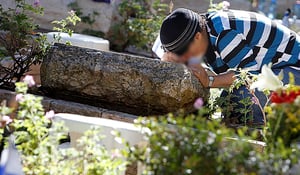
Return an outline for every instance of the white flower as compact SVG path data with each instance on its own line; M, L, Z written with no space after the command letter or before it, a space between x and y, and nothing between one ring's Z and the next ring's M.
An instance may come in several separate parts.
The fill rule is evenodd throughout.
M283 87L283 82L275 75L271 69L271 68L266 65L265 64L262 68L261 74L258 75L257 80L257 81L252 84L250 88L250 89L254 89L256 88L260 91L268 90L273 91L277 91L275 90L279 89Z

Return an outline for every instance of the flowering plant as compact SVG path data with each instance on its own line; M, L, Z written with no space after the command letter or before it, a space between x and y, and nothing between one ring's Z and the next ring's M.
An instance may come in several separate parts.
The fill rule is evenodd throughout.
M54 116L54 111L45 112L41 102L42 98L27 93L28 86L35 86L32 76L26 76L23 81L16 83L16 96L10 101L10 107L7 107L4 103L0 108L1 125L0 129L2 144L8 144L8 140L2 137L2 133L6 132L13 135L15 139L14 141L17 148L21 155L21 162L23 166L24 174L31 175L38 175L42 174L53 175L61 174L76 175L80 174L91 175L116 175L125 170L127 163L123 155L123 150L115 150L109 151L100 143L102 138L99 128L92 128L84 134L85 135L78 140L78 149L74 148L68 148L60 149L60 141L66 138L68 132L62 122L52 120ZM17 162L8 162L12 164Z
M277 76L273 73L270 67L264 65L262 69L262 73L257 76L257 80L251 86L251 88L258 88L258 90L265 91L271 91L271 93L268 92L270 104L264 108L267 113L267 120L266 139L270 142L274 143L281 139L286 146L290 146L294 141L299 141L300 137L300 97L300 86L293 85L294 80L293 75L290 75L290 84L283 86L283 82L278 78L282 75Z
M268 132L266 132L266 137L269 142L275 142L279 139L282 139L285 145L288 146L295 142L299 142L300 140L300 97L299 99L300 93L300 86L290 85L286 87L273 92L272 92L270 97L271 105L266 108L267 113L268 125Z

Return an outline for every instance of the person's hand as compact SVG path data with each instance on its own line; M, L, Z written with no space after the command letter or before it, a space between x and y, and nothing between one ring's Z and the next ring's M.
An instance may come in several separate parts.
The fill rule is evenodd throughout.
M204 87L208 87L209 83L209 80L208 75L206 71L200 64L195 64L197 65L190 65L189 67L193 72L194 74L198 79Z

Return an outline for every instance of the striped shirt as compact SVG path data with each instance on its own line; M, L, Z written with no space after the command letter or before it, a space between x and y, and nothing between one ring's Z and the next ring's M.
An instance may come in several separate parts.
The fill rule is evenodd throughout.
M265 16L255 13L243 11L230 10L228 11L219 11L207 14L207 29L209 36L210 44L206 56L207 61L216 73L220 73L225 72L229 69L235 69L239 68L246 69L253 73L259 73L263 65L272 63L272 69L280 69L288 66L300 68L300 37L294 32L280 24L274 22Z

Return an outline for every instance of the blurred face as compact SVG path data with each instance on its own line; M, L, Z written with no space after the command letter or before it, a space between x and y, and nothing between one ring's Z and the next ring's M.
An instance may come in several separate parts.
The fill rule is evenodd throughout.
M203 32L199 32L195 35L194 39L190 45L188 49L180 58L181 61L182 59L182 62L186 62L187 61L191 58L195 57L204 56L207 50L208 46L208 37L206 32L204 30Z

